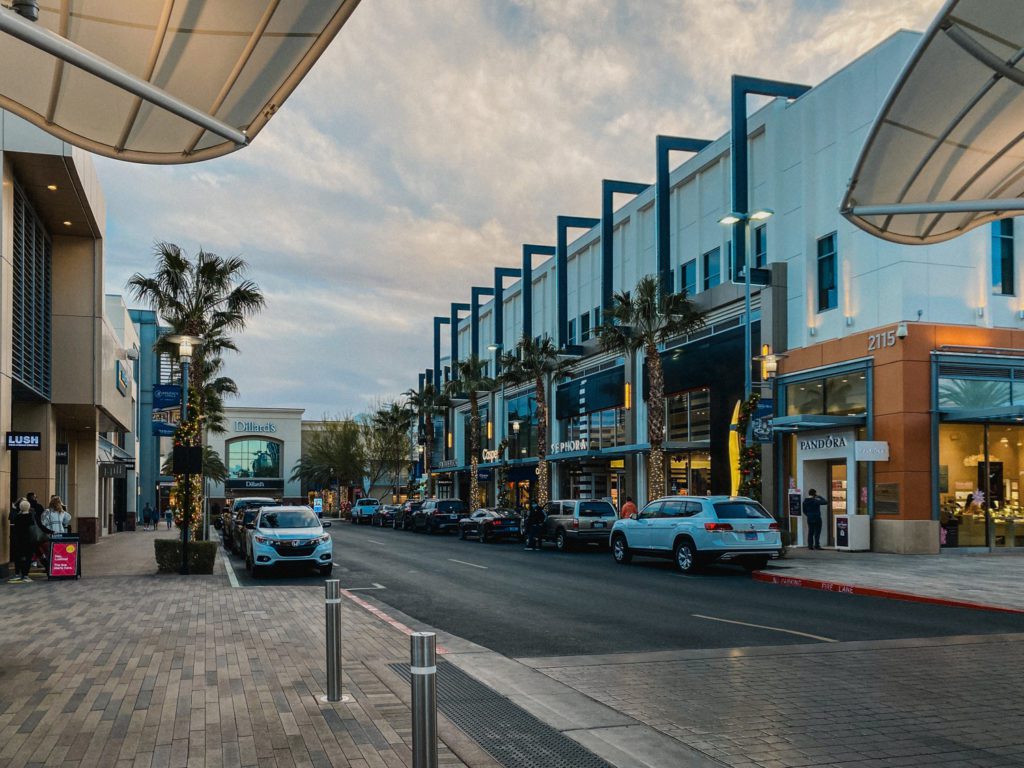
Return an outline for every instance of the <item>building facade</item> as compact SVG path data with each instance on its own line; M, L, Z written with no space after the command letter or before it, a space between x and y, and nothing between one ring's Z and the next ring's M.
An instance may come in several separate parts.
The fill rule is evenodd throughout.
M296 465L302 454L302 423L303 409L226 407L224 411L225 433L207 432L206 443L221 456L229 476L223 483L211 483L208 494L211 503L229 504L233 498L249 496L265 496L296 504L307 504L300 481L290 479Z
M474 353L493 360L524 336L549 336L575 362L568 378L548 383L552 496L607 497L618 504L627 493L642 502L666 493L733 493L739 476L735 431L747 367L773 426L760 450L763 501L782 522L794 545L804 545L806 531L798 502L813 488L828 501L826 533L830 545L900 552L1024 546L1024 515L1021 511L1024 410L1024 292L1015 245L1018 222L1009 218L940 245L902 246L875 239L843 219L838 207L865 136L888 91L920 37L900 31L814 88L771 101L746 118L747 212L762 210L773 215L738 229L721 223L734 206L732 135L696 143L701 148L668 173L667 205L659 204L657 185L632 185L632 199L602 219L557 219L552 248L525 246L521 270L509 269L517 254L498 266L529 278L473 288L434 321L435 358L425 375L440 383L450 378L451 362ZM666 382L666 487L647 488L647 366L643 357L604 353L594 336L610 291L630 290L642 276L656 274L674 291L685 291L706 317L703 328L660 349ZM532 386L493 392L482 408L481 503L493 502L504 487L518 503L535 496L536 406ZM468 405L460 400L436 426L432 457L440 495L466 495L469 486ZM757 278L748 315L734 239L740 237ZM749 323L753 351L774 354L773 371L746 357L744 334ZM659 212L667 209L668 262L660 261ZM439 323L450 326L450 343L440 344ZM584 230L573 242L564 237L566 226ZM532 254L555 255L533 266Z

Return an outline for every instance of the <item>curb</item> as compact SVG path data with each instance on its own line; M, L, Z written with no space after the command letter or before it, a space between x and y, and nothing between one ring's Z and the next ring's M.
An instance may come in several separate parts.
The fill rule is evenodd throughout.
M876 597L960 608L1012 614L1024 614L1024 610L1001 606L922 595L886 589L866 587L853 584L825 581L803 577L781 576L764 571L754 571L752 575L753 580L783 586L795 587L862 596Z

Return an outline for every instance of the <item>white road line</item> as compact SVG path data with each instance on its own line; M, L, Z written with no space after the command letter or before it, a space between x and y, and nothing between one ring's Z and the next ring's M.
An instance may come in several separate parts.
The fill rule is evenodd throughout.
M448 560L452 562L472 567L482 569L488 569L487 567L455 559L449 558Z
M364 541L366 541L370 543L372 543L380 545L384 545L388 544L385 542L369 539L368 539Z
M223 560L228 577L232 588L239 588L240 586L229 556L223 556Z
M368 591L383 590L387 588L379 583L372 583L372 586L368 587L350 587L344 588L348 591Z
M708 620L721 622L784 633L808 638L830 643L839 642L835 639L794 630L769 626L722 618L696 614L691 614L693 617Z

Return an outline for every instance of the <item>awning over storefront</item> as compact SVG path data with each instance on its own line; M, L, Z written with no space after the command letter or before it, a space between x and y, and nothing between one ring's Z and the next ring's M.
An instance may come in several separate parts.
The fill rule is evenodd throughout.
M232 152L254 138L300 82L351 15L360 0L294 0L266 3L232 0L213 2L166 2L162 0L71 0L41 5L36 23L0 6L0 30L7 33L0 48L0 105L65 141L95 153L136 162L159 163L192 162Z
M849 416L833 415L794 415L796 416L776 417L772 420L772 426L775 431L790 431L794 432L829 429L846 429L866 426L866 417L862 415Z
M925 244L947 240L992 220L1024 212L1024 150L1022 146L1024 118L1024 19L1019 0L949 0L929 29L893 87L865 143L842 204L843 214L857 226L883 239L908 244Z
M968 423L997 423L1010 424L1024 422L1024 405L1010 406L984 408L959 408L944 410L940 410L940 420L945 422Z

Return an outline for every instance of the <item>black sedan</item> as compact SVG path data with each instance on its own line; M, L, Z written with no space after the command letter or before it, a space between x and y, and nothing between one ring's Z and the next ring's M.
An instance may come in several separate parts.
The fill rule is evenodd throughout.
M381 505L373 514L371 518L371 526L384 527L393 527L397 511L399 510L399 506L395 505Z
M493 542L503 538L512 538L520 541L523 536L523 526L520 516L513 510L501 508L481 508L469 516L459 521L459 534L461 539L474 538L481 543Z
M407 501L399 508L394 517L392 525L395 530L402 530L409 531L413 530L413 514L422 508L424 502L421 500Z

